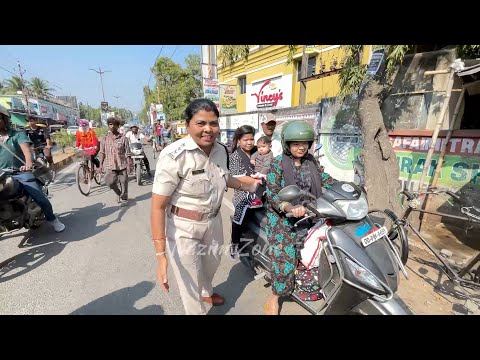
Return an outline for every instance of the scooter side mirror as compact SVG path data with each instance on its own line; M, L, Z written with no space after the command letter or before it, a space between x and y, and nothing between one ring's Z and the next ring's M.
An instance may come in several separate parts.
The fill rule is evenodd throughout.
M278 194L279 199L282 201L290 202L296 199L300 196L304 195L304 191L301 190L298 186L294 185L289 185L282 189Z

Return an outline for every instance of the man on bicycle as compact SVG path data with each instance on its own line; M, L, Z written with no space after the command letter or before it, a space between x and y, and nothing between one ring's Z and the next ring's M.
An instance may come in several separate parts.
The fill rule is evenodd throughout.
M53 145L50 137L50 133L47 126L39 126L37 125L35 117L28 115L28 124L25 128L28 135L37 155L41 151L42 151L49 165L53 167L53 159L51 155L51 149Z

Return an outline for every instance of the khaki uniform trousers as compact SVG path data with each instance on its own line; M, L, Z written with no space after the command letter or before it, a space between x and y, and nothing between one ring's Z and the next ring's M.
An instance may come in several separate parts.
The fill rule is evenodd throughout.
M219 211L216 217L207 221L199 222L183 218L167 213L167 246L169 257L178 285L186 315L206 315L206 306L200 297L205 296L211 296L213 292L212 280L220 264L224 241L222 219Z

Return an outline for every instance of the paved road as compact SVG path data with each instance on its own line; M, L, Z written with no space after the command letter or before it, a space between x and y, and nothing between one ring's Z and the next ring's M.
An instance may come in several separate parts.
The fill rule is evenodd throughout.
M68 228L62 234L55 234L46 223L31 233L24 230L2 236L0 240L0 263L10 262L0 272L0 314L184 314L174 276L170 270L171 289L169 294L164 294L155 282L156 261L150 235L149 217L151 185L138 186L131 180L129 190L130 203L128 207L120 208L116 202L113 192L104 186L94 187L90 196L85 197L80 194L75 182L76 163L58 173L57 182L51 186L52 203L55 211ZM263 302L270 292L264 280L253 280L253 273L240 263L233 263L226 253L214 280L215 291L224 295L227 301L224 306L211 308L208 314L263 314ZM231 193L227 193L222 211L226 244L230 235ZM284 302L281 314L307 314L302 308L293 302ZM150 156L150 162L154 168L155 161Z

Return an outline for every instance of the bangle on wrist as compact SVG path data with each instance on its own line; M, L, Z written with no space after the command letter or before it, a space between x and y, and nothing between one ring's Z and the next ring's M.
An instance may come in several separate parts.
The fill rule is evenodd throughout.
M240 185L238 189L236 190L241 190L243 186L243 184L244 183L240 182Z
M156 255L157 256L165 255L166 253L166 251L161 251L163 252L157 252Z
M157 238L156 238L151 239L155 242L162 242L163 240L163 243L166 239L166 237L159 237Z

